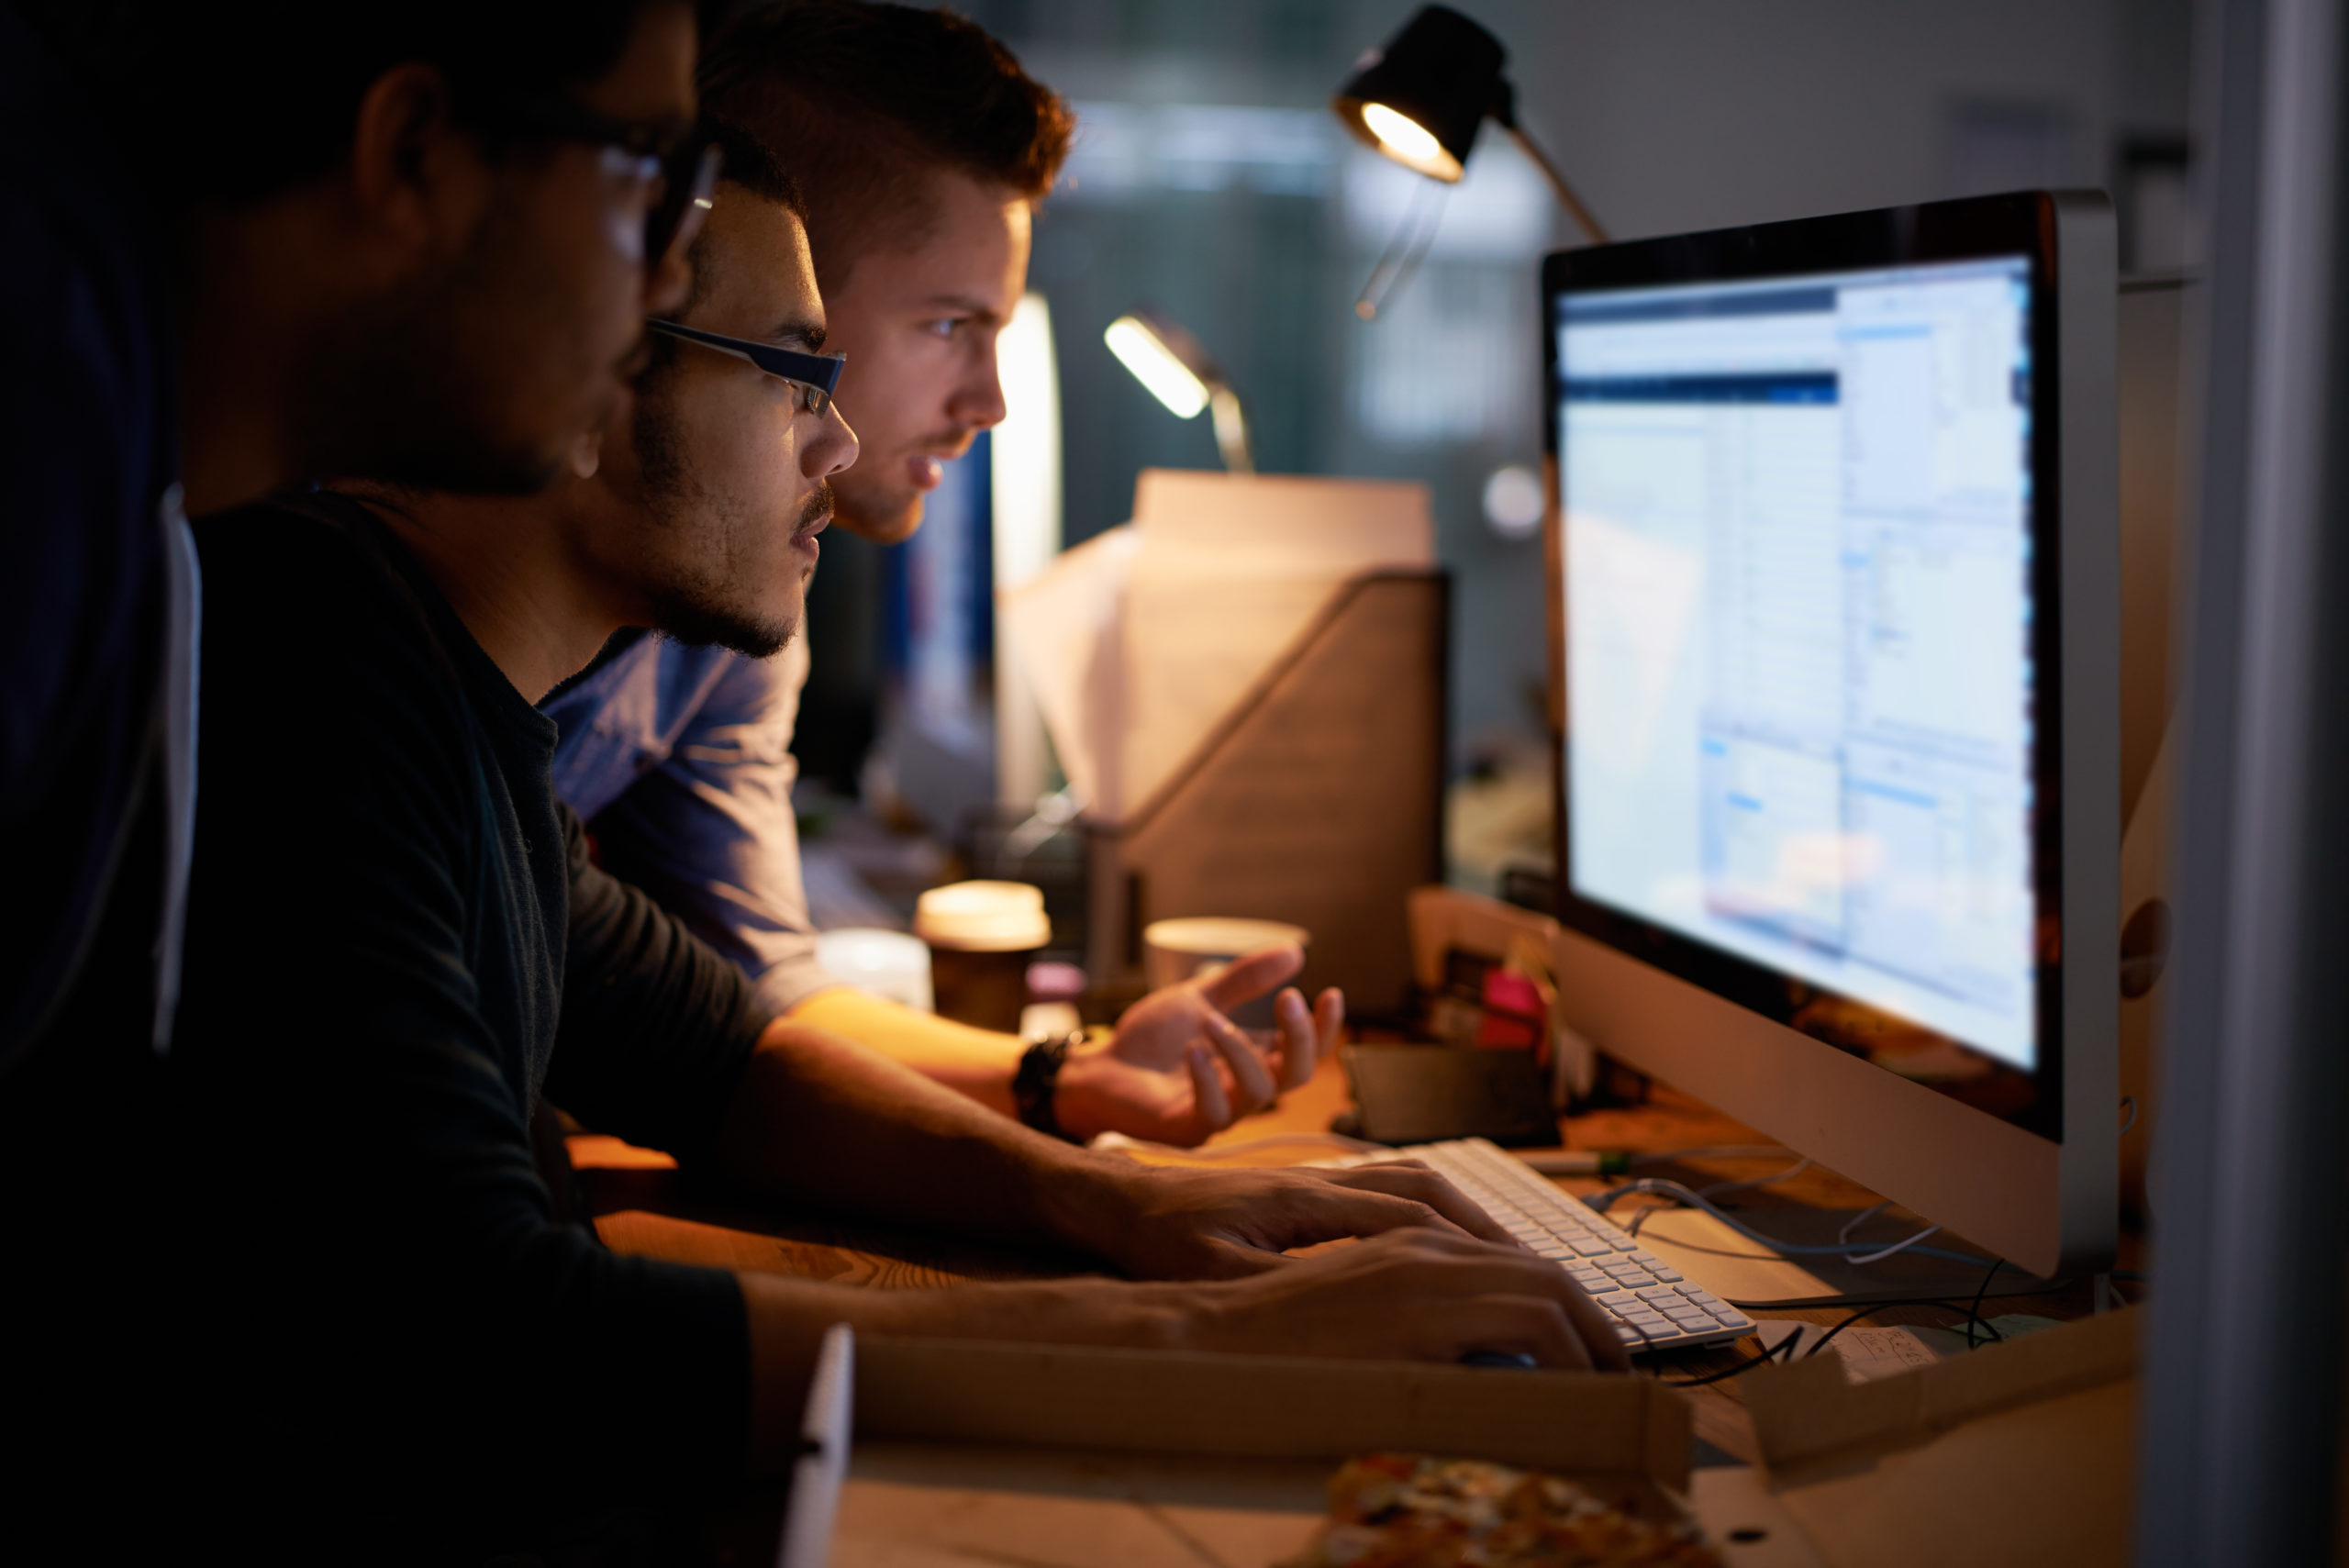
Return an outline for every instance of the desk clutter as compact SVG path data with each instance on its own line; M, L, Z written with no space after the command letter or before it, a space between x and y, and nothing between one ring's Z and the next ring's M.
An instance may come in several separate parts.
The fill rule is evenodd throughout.
M828 1539L785 1555L778 1568L1021 1562L1040 1568L1299 1568L1325 1562L1371 1568L1527 1562L1720 1564L1726 1568L1854 1568L2118 1563L2126 1561L2129 1427L2136 1398L2137 1314L2120 1311L1857 1385L1831 1356L1758 1370L1747 1382L1764 1448L1760 1469L1689 1470L1692 1422L1688 1396L1652 1378L877 1338L856 1340L846 1385L820 1384L810 1429L837 1429L828 1463L803 1463L792 1506L832 1523ZM1497 1549L1569 1523L1582 1531L1583 1555L1513 1556L1469 1549L1479 1531Z

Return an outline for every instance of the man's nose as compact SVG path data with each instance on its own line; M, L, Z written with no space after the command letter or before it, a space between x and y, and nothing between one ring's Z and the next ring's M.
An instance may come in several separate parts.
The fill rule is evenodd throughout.
M824 419L815 439L809 442L803 454L803 473L813 479L828 478L853 465L860 453L861 444L853 429L848 425L836 402L828 402Z
M991 347L985 355L958 384L947 408L950 417L957 423L981 430L1000 424L1008 413L1000 380L996 355Z

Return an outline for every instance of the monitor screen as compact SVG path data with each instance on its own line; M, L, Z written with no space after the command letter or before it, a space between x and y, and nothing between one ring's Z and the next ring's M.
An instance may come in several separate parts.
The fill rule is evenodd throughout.
M2032 261L2021 253L1859 270L1561 291L1549 301L1564 595L1564 874L1570 897L1764 971L1887 1016L2017 1075L2041 1066L2034 717L2048 695L2034 687Z

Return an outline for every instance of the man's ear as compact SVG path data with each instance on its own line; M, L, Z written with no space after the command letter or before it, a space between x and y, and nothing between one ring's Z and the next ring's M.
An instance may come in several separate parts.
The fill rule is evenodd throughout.
M403 246L439 248L449 241L439 232L453 222L467 225L481 198L482 154L473 140L456 126L448 82L436 68L417 61L393 68L376 79L363 95L355 116L348 172L350 188L362 226Z

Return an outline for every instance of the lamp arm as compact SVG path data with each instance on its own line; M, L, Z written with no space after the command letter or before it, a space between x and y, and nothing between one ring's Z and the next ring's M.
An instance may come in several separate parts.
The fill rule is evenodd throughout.
M1243 474L1254 473L1254 467L1244 412L1239 395L1228 385L1219 382L1210 385L1210 411L1215 437L1219 453L1229 473Z
M1517 123L1513 113L1495 117L1519 147L1546 177L1558 199L1592 244L1607 244L1610 238L1545 152Z

